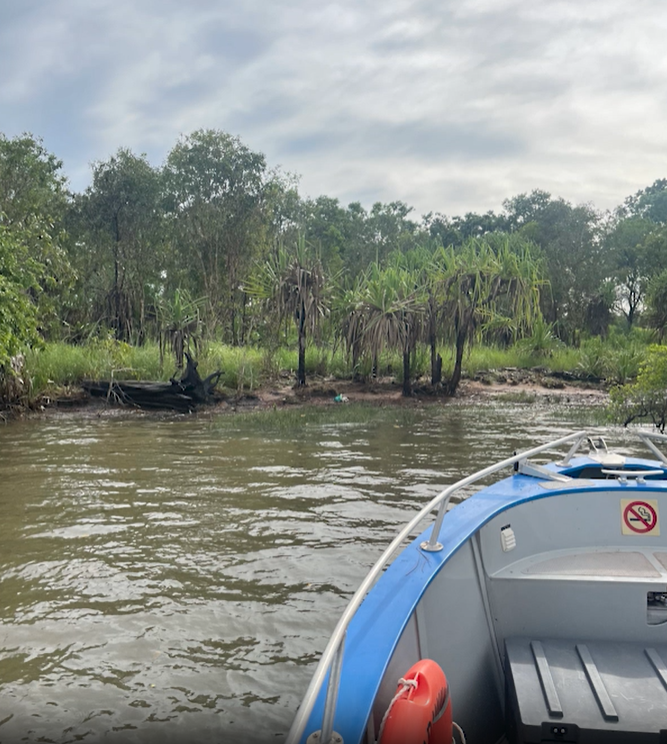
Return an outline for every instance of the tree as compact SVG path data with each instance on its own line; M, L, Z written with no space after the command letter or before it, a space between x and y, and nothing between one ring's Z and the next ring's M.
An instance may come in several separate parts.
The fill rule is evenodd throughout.
M326 294L326 278L319 257L309 255L305 241L302 237L297 244L295 252L291 253L283 247L279 247L273 256L257 267L255 273L251 275L244 287L249 296L261 300L268 310L276 315L279 322L284 319L293 320L296 326L298 338L298 352L297 385L302 386L306 385L305 356L307 336L315 332L320 319L329 312L329 303Z
M147 309L154 315L157 302L162 292L165 263L164 238L164 222L161 206L161 186L159 173L148 163L145 155L138 156L126 149L119 149L116 155L93 165L93 183L76 201L75 227L78 242L73 258L79 270L81 302L88 307L89 321L103 323L113 330L117 339L141 341L145 337Z
M340 206L338 199L322 196L316 199L306 201L304 205L304 213L302 226L306 240L312 245L316 246L324 267L328 271L333 274L340 272L344 264L344 256L352 238L350 226L350 216L346 210Z
M61 175L62 162L46 150L40 140L27 133L10 140L0 133L0 225L5 231L5 241L21 247L22 260L31 262L34 282L29 282L29 293L36 306L38 328L44 334L50 333L57 335L60 331L61 306L66 300L73 278L73 273L65 251L68 241L64 227L69 201L65 177Z
M510 232L516 232L539 247L545 258L546 277L549 281L550 292L542 294L542 309L548 322L553 323L559 334L564 340L574 338L575 331L584 327L588 304L598 297L601 285L611 273L608 257L600 240L601 222L600 217L592 207L586 204L575 206L562 199L553 199L547 192L536 190L528 194L521 194L503 203Z
M627 217L638 217L647 220L656 224L667 224L667 179L658 179L650 186L625 199L624 203L619 209L620 216Z
M647 310L646 315L646 319L649 326L657 330L661 343L667 328L667 268L652 279L648 289L646 300Z
M460 245L462 242L462 236L457 226L455 226L454 221L442 213L429 213L423 217L422 225L432 239L438 242L441 246L446 247L453 245Z
M372 240L367 212L358 201L348 204L345 214L344 241L341 254L344 268L348 275L354 277L365 271L371 262L375 260L375 250L372 244Z
M368 212L358 203L351 203L345 210L336 199L322 196L314 201L305 202L304 230L308 240L319 249L325 268L331 273L339 273L343 269L351 276L357 276L372 263L383 264L392 253L409 251L421 243L426 234L416 223L408 218L413 209L399 200L386 204L378 202Z
M515 230L531 223L539 223L544 214L552 206L552 199L549 193L539 189L535 189L529 194L524 193L503 201L503 207L505 212L508 225L511 229Z
M443 323L441 299L439 295L438 269L445 256L442 246L434 247L434 241L431 237L425 245L420 246L405 253L397 252L389 255L389 265L406 270L411 273L413 285L419 288L423 307L423 316L422 332L423 338L429 346L431 359L431 382L433 386L440 384L442 377L442 358L437 351L437 342L443 339Z
M8 373L12 357L34 344L39 343L37 303L34 301L35 293L39 294L39 278L43 268L29 255L28 241L20 241L15 232L0 224L0 376Z
M416 247L418 238L417 223L408 219L408 215L414 210L400 200L386 204L378 202L374 204L368 217L368 223L370 238L369 250L374 254L368 257L376 263L383 263L393 252L404 252Z
M249 269L268 243L269 219L265 211L268 186L279 176L267 173L264 155L250 150L238 138L216 130L199 130L181 139L168 155L165 170L168 210L172 217L174 234L182 262L190 268L189 288L193 295L206 296L208 305L207 320L211 330L221 324L228 340L234 344L243 335L239 325L244 299L242 286Z
M39 303L43 293L42 286L49 274L49 267L40 263L32 255L31 245L35 239L39 239L26 228L19 232L0 224L0 402L7 403L21 391L13 384L21 369L20 355L29 348L39 345L41 341L39 330Z
M606 337L608 333L609 327L613 319L614 310L618 306L617 289L616 283L611 277L602 281L596 292L592 293L586 305L584 321L585 327L592 336Z
M491 210L482 215L475 213L466 213L464 217L457 216L452 219L452 224L461 237L461 241L463 242L471 238L480 238L490 233L505 229L506 223L504 216L496 214Z
M68 197L65 177L61 174L62 162L44 148L42 141L27 133L9 140L0 132L0 211L2 215L2 221L5 226L29 228L38 223L40 228L50 227L49 232L52 238L58 234L67 209Z
M629 328L633 325L636 315L642 304L645 292L652 270L650 253L647 251L646 242L655 225L646 219L639 217L630 217L617 222L607 237L607 248L610 253L612 269L619 291L621 308L627 319Z
M191 350L191 343L198 351L201 329L200 308L204 302L204 297L193 301L188 292L177 288L171 301L164 299L159 303L159 312L160 363L163 363L165 347L169 346L173 352L177 369L183 369L184 358Z

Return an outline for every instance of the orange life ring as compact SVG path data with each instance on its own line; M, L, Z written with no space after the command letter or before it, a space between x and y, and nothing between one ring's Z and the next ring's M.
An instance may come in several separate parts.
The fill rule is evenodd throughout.
M453 739L452 726L452 711L448 684L444 673L437 663L429 659L424 659L414 664L402 679L408 681L413 680L417 683L408 687L401 681L398 685L395 698L383 723L379 744L451 744Z

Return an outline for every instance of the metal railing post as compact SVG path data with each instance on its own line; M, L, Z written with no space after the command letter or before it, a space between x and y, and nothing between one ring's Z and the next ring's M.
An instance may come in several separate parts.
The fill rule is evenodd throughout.
M328 684L323 717L321 735L321 744L333 744L334 736L333 726L343 659L346 633L341 640L333 660Z
M440 506L429 540L421 543L420 547L427 552L438 552L443 549L443 545L438 540L441 527L445 515L449 507L453 491L452 491L446 495Z
M569 465L571 459L588 435L585 433L581 433L581 436L578 438L576 440L566 455L558 464L563 467Z

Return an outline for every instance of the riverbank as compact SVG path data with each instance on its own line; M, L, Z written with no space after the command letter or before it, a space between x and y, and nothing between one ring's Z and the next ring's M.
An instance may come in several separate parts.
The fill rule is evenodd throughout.
M372 383L361 383L350 381L319 381L298 390L292 386L260 390L257 394L236 396L225 403L233 408L261 408L296 405L307 406L347 405L357 403L381 406L414 407L433 405L453 405L493 399L527 403L555 403L585 405L606 405L609 395L602 385L590 383L572 384L559 384L552 378L531 378L527 374L523 382L504 382L475 379L462 380L456 395L452 397L445 396L440 390L435 390L429 385L416 385L413 394L407 397L402 395L401 386L390 380L379 380Z
M354 371L344 349L309 346L306 355L306 388L293 389L297 357L295 349L282 348L232 347L209 341L197 350L198 369L202 378L220 372L215 409L226 410L302 405L336 404L336 394L375 405L413 406L448 401L442 390L434 391L430 385L430 356L424 348L414 355L412 370L414 395L406 399L401 396L402 358L395 352L386 351L377 358L378 379L371 378L370 360L363 360ZM601 391L635 378L646 349L636 338L617 335L605 341L589 339L576 349L557 344L552 351L537 353L524 344L507 347L477 345L470 348L463 359L463 379L454 401L504 395L512 399L562 400L587 397L581 390L590 390L592 398L597 401ZM152 341L137 348L111 339L93 339L82 345L51 342L26 353L6 400L16 400L16 405L0 413L6 419L32 411L41 412L52 409L95 407L80 388L83 380L141 381L166 382L180 374L171 356ZM452 350L443 349L443 380L451 377L453 365ZM354 372L369 382L362 383L351 382Z
M235 391L224 387L217 391L211 405L199 407L198 412L227 414L286 408L337 407L358 404L368 406L410 408L439 405L451 406L496 400L516 403L573 406L605 406L609 397L606 386L602 382L571 379L571 375L560 373L555 375L542 368L528 370L511 368L484 371L462 380L456 395L449 397L423 380L415 382L413 396L403 397L401 385L391 376L367 382L314 376L305 387L296 387L290 379L281 378L250 391ZM43 396L24 415L51 415L66 411L75 411L82 415L113 415L133 408L115 406L103 399L91 397L78 386L71 386L53 395ZM163 415L165 411L141 411L150 415Z

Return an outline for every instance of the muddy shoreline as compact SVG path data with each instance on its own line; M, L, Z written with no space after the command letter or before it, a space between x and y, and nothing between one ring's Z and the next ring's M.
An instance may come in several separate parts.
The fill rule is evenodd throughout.
M447 397L441 389L434 389L425 381L416 381L412 397L402 396L401 385L391 378L362 382L329 378L311 378L304 388L295 387L289 375L251 391L219 390L211 405L199 407L196 413L217 414L300 407L352 405L356 403L373 406L418 407L436 405L460 405L493 400L551 405L602 406L608 402L608 390L604 383L597 381L577 380L567 373L553 375L541 370L508 369L481 372L472 378L463 379L455 396ZM42 399L29 408L16 407L2 413L5 420L18 417L49 416L73 411L80 415L111 416L132 411L146 415L174 415L173 411L152 409L148 410L112 405L103 399L92 398L80 388L74 387Z

